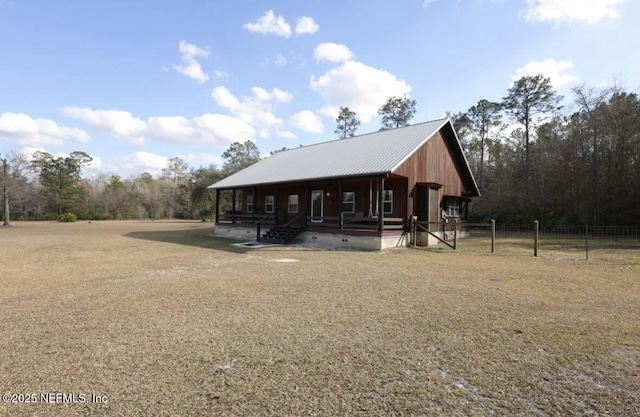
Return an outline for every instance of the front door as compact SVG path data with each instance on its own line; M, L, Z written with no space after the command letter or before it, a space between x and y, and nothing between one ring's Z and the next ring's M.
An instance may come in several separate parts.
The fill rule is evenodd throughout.
M313 190L311 193L311 210L310 214L311 218L311 222L322 222L323 212L323 190Z

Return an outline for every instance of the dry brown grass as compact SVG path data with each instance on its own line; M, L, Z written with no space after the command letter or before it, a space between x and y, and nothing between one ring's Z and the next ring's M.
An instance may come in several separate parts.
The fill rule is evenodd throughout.
M321 251L290 247L246 251L229 247L229 241L211 238L211 224L180 222L81 222L73 224L21 223L0 231L0 392L5 393L36 393L39 404L0 404L0 416L146 415L316 416L441 416L562 415L625 416L640 415L640 267L639 263L607 264L552 257L534 258L524 253L490 255L479 251L395 250L382 253ZM40 393L80 393L107 396L107 404L41 404Z

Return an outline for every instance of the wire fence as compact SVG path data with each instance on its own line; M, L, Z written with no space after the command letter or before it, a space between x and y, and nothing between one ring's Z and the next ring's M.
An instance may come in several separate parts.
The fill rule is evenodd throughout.
M498 224L495 227L493 246L495 253L551 257L564 257L574 259L597 259L605 261L625 262L640 264L640 227L630 226L557 225L531 224ZM462 223L461 229L465 238L458 240L460 250L492 251L492 228L491 223Z

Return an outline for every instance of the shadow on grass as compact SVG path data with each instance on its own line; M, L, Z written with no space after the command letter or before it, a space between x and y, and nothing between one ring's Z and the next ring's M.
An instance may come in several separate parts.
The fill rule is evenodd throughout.
M219 237L213 235L214 231L213 227L209 228L187 229L164 231L146 231L130 232L123 235L123 236L136 239L182 245L229 252L239 254L258 251L284 251L288 252L297 251L316 251L321 249L307 247L295 245L278 245L261 248L252 248L232 246L234 244L246 242L248 240L242 240Z
M190 246L208 249L226 251L234 253L246 253L249 249L230 245L242 242L238 240L213 236L214 228L203 228L201 229L187 229L164 231L147 231L131 232L124 235L126 237L151 241Z

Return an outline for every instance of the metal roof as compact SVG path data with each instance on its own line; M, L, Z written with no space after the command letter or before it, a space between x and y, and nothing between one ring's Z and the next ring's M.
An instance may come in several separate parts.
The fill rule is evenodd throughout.
M447 118L428 122L316 144L279 152L208 187L212 189L226 189L289 182L294 182L392 173L423 144L445 125L451 123ZM464 156L461 152L465 164Z

